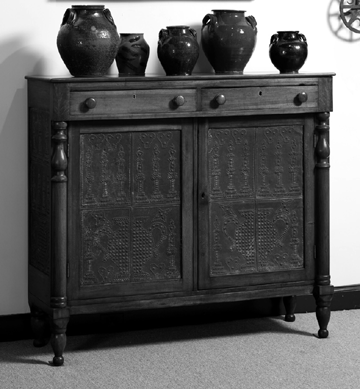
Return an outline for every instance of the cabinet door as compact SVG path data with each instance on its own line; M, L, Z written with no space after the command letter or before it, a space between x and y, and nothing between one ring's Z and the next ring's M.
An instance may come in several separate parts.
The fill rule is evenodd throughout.
M68 239L69 243L70 284L70 295L72 299L81 299L182 291L192 288L193 234L193 131L191 122L137 121L124 121L91 123L85 122L74 122L69 125L69 221Z
M214 288L259 285L299 281L306 282L314 278L314 171L313 132L314 124L311 117L276 118L250 119L240 118L224 120L216 119L203 122L199 130L199 288Z

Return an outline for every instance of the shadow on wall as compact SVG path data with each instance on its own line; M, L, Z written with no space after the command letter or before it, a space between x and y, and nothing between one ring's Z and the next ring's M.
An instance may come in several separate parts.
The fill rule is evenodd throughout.
M0 199L0 256L3 270L0 275L0 310L7 314L15 308L17 312L27 310L27 191L27 97L25 76L29 74L42 73L41 57L30 51L28 47L23 47L27 37L19 37L0 43L1 60L0 67L1 91L0 118L0 180L1 184ZM24 306L11 307L15 304L8 296L17 296L17 303Z
M200 25L201 24L191 27L194 28L197 32L197 40L199 44L200 48L200 51L199 58L196 64L193 72L196 73L207 73L209 74L214 72L213 68L212 67L207 59L201 46L201 36L202 24Z

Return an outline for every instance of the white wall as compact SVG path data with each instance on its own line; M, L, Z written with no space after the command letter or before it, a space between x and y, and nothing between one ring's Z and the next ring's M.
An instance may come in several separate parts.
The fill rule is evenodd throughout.
M356 93L360 87L359 61L360 57L360 43L343 42L333 35L328 25L327 16L330 0L261 0L229 2L225 1L145 1L118 1L98 2L94 4L105 4L111 11L119 32L144 32L151 49L147 72L164 74L156 55L158 31L168 25L185 24L197 29L199 37L203 17L213 9L242 9L255 16L258 22L258 39L257 46L245 72L264 71L275 71L268 57L268 46L271 35L278 30L299 30L307 36L309 47L309 57L301 72L337 72L334 82L334 112L331 117L331 267L333 285L337 286L360 284L360 267L358 260L360 249L360 226L357 222L360 218L360 208L356 207L360 177L357 170L357 157L360 138L359 124L356 119L359 107ZM3 12L0 33L0 209L0 315L28 312L27 298L27 119L25 75L69 75L57 51L56 42L57 33L65 10L73 4L86 4L90 2L73 2L50 0L14 0L6 2ZM207 72L211 69L202 54L195 71ZM118 73L114 64L110 73Z

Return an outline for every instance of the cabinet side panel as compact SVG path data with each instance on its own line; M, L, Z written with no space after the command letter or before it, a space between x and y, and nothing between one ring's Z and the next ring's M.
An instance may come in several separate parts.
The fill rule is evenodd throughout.
M329 111L333 111L333 102L332 87L333 81L332 77L328 77L324 78L320 78L319 81L319 111L325 111L323 112Z
M51 102L51 84L46 81L31 79L33 80L28 80L28 103L29 107L31 107L45 110L49 110Z
M43 273L49 276L50 272L51 248L51 150L51 139L50 120L49 116L46 112L36 109L30 109L29 114L29 264Z

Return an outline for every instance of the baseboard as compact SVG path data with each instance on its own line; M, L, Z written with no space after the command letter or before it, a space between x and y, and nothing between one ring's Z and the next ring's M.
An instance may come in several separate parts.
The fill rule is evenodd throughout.
M111 314L91 315L91 321L88 315L82 315L71 317L67 332L68 336L98 333L106 333L151 328L198 324L211 322L235 320L254 317L278 316L284 314L284 309L280 299L264 299L221 304L213 304L191 307L170 308ZM30 323L30 313L0 316L0 342L28 339L32 338ZM360 284L340 287L335 287L334 295L331 306L332 311L360 309ZM296 313L315 312L316 306L313 296L298 296Z

